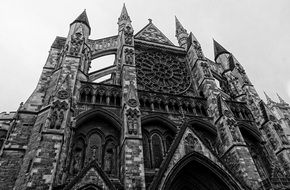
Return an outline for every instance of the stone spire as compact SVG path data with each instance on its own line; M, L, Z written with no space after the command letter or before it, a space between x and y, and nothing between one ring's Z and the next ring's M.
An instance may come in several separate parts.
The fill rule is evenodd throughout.
M175 15L176 30L176 34L175 35L177 39L180 46L185 48L185 50L187 46L187 42L188 34L186 29L184 29L184 28L180 22Z
M287 104L279 95L277 92L276 94L278 98L280 103L283 104Z
M215 60L216 60L218 56L224 53L229 53L226 49L213 39L214 46L214 50Z
M91 29L91 28L89 24L88 18L86 12L86 10L85 10L69 25L73 25L75 23L82 23L86 25L89 29L90 31Z
M264 94L266 98L268 104L271 103L273 103L273 100L267 95L265 91L264 90Z
M125 4L124 2L120 17L118 19L119 31L121 31L124 27L126 24L131 23L131 20L129 16L126 8Z

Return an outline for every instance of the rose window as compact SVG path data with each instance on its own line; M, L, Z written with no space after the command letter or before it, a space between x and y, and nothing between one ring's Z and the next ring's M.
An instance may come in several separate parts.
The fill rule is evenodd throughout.
M187 90L190 85L190 75L187 66L185 62L185 58L176 55L172 55L159 52L151 52L145 51L147 52L136 52L136 56L137 76L138 85L144 86L146 90L147 89L160 92L178 94L182 93Z

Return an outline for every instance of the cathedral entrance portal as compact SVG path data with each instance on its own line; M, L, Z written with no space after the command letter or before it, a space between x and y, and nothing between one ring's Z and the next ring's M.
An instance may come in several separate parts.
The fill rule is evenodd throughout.
M196 153L191 153L191 154L183 158L172 170L166 180L163 188L161 189L168 190L223 190L240 189L227 174L223 171L217 166L205 157Z

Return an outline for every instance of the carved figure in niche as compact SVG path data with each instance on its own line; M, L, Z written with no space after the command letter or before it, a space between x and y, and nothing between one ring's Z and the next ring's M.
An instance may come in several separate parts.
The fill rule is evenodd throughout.
M71 37L71 44L69 52L72 55L78 55L81 51L81 47L84 42L84 38L82 32L82 28L80 27L77 32L73 35Z
M208 64L204 62L202 62L201 65L203 72L205 77L211 77L211 74L210 73Z
M64 119L64 115L63 111L60 111L58 115L58 118L56 123L55 126L56 129L60 129L61 127L61 125Z
M132 134L133 130L133 119L131 115L128 115L127 119L127 123L128 129L129 134Z
M130 134L134 133L136 135L138 131L138 123L139 111L135 109L134 110L130 108L131 109L128 109L126 114L127 116L127 121L128 133Z
M92 160L94 160L99 157L97 155L98 149L99 147L95 145L94 145L89 148L91 148Z
M131 26L130 25L126 25L124 29L124 32L125 44L130 45L132 45L133 39L132 41L133 33L134 32Z
M128 88L127 101L128 105L132 107L136 107L138 103L137 104L137 99L136 90L133 80L130 80L130 84L126 87Z
M76 174L81 170L82 166L82 154L81 156L82 152L78 150L75 152L73 163L73 174Z
M190 133L185 137L185 150L186 154L192 151L201 151L202 149L200 144L199 143L197 138L195 137Z
M53 111L53 112L50 119L50 129L54 129L55 127L56 122L58 118L57 111Z
M199 58L203 58L203 55L202 50L200 45L197 41L193 41L195 50L196 50L197 56Z
M134 56L133 58L134 54L133 49L128 49L127 47L124 51L125 55L125 63L131 65L133 65L134 60Z
M107 149L106 154L104 158L104 163L105 161L104 166L105 173L106 172L108 172L106 173L111 174L113 166L113 149Z

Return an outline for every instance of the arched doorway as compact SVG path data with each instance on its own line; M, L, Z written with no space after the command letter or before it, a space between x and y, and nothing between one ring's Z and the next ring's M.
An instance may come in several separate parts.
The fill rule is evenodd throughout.
M93 184L87 184L89 185L85 185L85 186L80 188L79 190L100 190L102 189L97 186Z
M221 168L214 163L206 157L196 152L192 152L184 157L177 163L169 174L165 181L164 185L162 189L165 190L196 190L194 189L201 190L236 190L241 189L234 179Z

